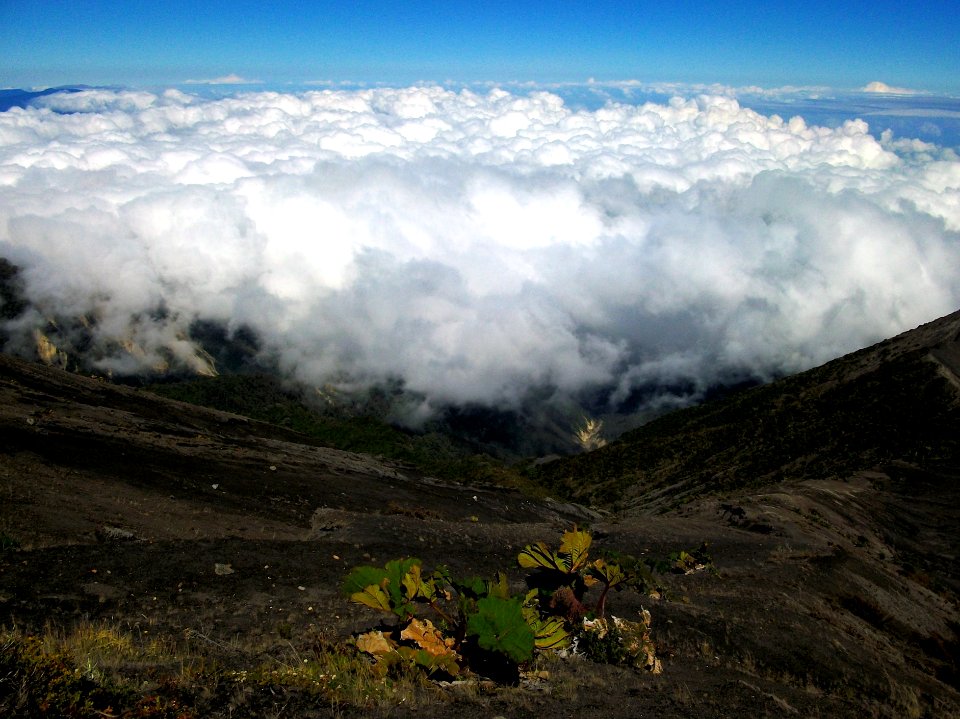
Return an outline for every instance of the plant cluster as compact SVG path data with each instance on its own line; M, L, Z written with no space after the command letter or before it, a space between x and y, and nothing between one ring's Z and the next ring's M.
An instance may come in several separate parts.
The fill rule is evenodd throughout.
M685 550L670 553L666 559L652 562L651 566L654 571L665 574L671 573L687 575L706 570L715 571L708 549L708 545L705 541L697 549Z
M346 577L342 589L355 602L396 617L397 622L356 636L356 648L374 657L376 669L386 674L399 667L415 666L431 677L455 677L471 670L506 682L518 675L519 667L529 662L537 651L567 650L587 634L592 635L587 644L616 642L622 649L606 653L611 660L659 671L649 633L650 615L645 611L638 623L615 619L606 630L605 608L609 592L631 587L642 591L652 587L652 573L642 562L629 558L590 558L591 534L576 528L565 533L556 552L541 541L524 547L517 559L519 567L527 570L527 592L513 594L504 572L498 572L491 578L456 579L445 566L427 572L418 558L395 559L381 567L357 566ZM587 592L595 587L597 599L587 604ZM429 610L433 618L423 617L421 609Z
M21 545L18 540L2 531L0 531L0 553L3 553L20 549Z

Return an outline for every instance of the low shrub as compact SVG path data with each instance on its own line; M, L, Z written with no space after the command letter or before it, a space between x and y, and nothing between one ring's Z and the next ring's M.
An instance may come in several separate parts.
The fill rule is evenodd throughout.
M397 622L356 636L356 649L371 656L378 671L387 675L397 666L416 667L430 677L449 678L472 672L508 682L516 680L521 667L529 663L536 652L563 650L585 640L591 658L641 667L654 672L661 671L650 638L650 614L645 611L640 623L616 619L608 624L604 614L609 593L630 587L641 591L653 589L653 576L648 566L630 556L590 558L591 534L575 527L564 534L556 552L541 541L523 548L516 559L520 568L527 569L527 592L513 595L504 572L497 572L493 578L454 578L444 566L427 572L418 558L395 559L380 567L358 566L347 575L342 588L352 601L396 617ZM598 588L597 600L590 605L585 601L588 588ZM429 610L433 619L418 615Z

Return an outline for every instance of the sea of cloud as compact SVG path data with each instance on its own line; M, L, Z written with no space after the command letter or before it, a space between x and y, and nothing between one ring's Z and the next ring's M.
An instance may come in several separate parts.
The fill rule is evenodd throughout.
M519 405L533 390L558 396L601 395L614 407L645 387L684 387L682 402L733 376L767 377L804 369L960 308L960 162L952 151L918 140L873 137L862 120L827 128L755 112L722 95L575 110L555 94L415 88L265 92L210 99L186 93L97 90L47 95L0 114L0 255L19 266L32 311L7 325L10 337L28 337L29 327L50 317L88 317L98 342L140 350L99 360L104 369L132 370L131 361L149 366L161 352L190 357L189 327L198 318L254 329L285 372L305 383L360 387L393 380L423 399L422 413L449 404Z

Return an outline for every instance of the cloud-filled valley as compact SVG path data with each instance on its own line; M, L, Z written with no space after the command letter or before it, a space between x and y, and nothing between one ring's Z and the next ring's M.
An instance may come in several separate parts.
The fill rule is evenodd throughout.
M0 255L17 265L31 309L7 322L8 349L26 349L33 341L33 330L51 318L83 317L100 348L99 369L127 373L149 368L163 356L196 361L190 328L198 318L252 329L283 371L307 384L353 388L397 381L422 402L421 415L446 405L520 406L531 391L560 398L602 397L611 412L641 389L647 402L683 402L730 378L765 378L809 367L960 308L960 162L952 152L920 141L874 138L860 120L831 129L749 111L727 96L576 110L551 93L475 93L434 87L288 93L262 92L210 100L182 93L98 90L46 95L29 107L0 112Z

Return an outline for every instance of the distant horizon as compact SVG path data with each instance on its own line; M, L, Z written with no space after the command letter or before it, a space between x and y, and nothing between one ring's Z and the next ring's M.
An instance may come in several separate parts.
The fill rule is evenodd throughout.
M558 95L570 109L596 110L608 103L638 105L646 102L665 103L674 98L690 99L702 95L734 98L741 106L768 116L779 115L785 120L798 115L811 125L835 128L847 120L865 120L872 134L879 140L886 131L898 138L918 139L960 152L960 95L930 93L892 86L878 79L858 88L835 88L823 86L732 86L715 83L645 82L633 79L603 81L591 78L581 82L487 81L463 82L451 80L408 84L400 83L321 80L283 83L249 82L235 75L210 80L157 85L94 85L75 83L46 87L37 86L0 88L0 113L10 107L28 105L31 97L60 91L101 90L162 94L171 89L206 99L234 97L241 94L270 92L298 94L320 91L357 91L382 89L439 88L456 91L466 90L482 95L499 89L522 97L539 91ZM23 93L23 98L11 99L17 93Z
M748 0L733 5L679 0L671 4L618 0L591 3L509 3L497 0L482 4L413 0L402 5L373 0L349 4L320 1L308 4L282 0L267 5L239 0L212 0L202 3L173 0L160 4L134 0L61 0L55 3L0 3L0 22L11 39L0 72L0 87L53 87L72 84L148 87L241 82L274 86L322 81L410 86L425 83L574 83L634 78L640 82L717 83L733 87L821 86L851 90L879 82L893 89L949 95L960 93L960 17L953 3L930 0L921 9L888 0L856 0L840 5L822 0L810 0L801 8Z
M552 90L568 88L612 88L688 95L692 93L738 95L801 95L815 97L858 95L870 97L925 98L960 99L960 89L954 92L898 87L877 79L858 86L833 86L818 84L784 85L734 84L717 81L707 82L680 81L668 79L644 80L628 77L609 79L586 78L543 81L530 79L486 79L424 78L412 81L367 80L350 78L294 79L271 81L252 79L232 73L225 76L164 82L101 82L69 81L50 83L0 84L0 91L20 90L30 92L67 89L99 89L161 91L167 89L182 89L201 94L204 89L218 88L223 92L254 91L304 91L330 89L346 89L422 87Z

